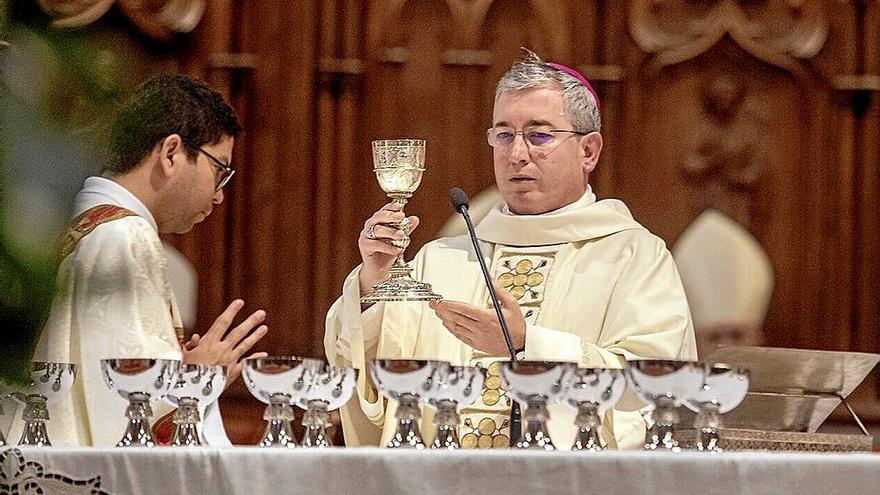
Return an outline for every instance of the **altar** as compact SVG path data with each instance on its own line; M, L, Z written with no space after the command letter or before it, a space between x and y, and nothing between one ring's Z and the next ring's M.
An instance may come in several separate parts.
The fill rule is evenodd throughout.
M219 448L19 448L25 464L19 472L15 450L6 448L0 485L1 493L17 493L10 487L16 482L19 490L30 480L38 486L62 486L59 475L71 478L67 493L160 494L184 493L231 494L313 493L375 495L417 493L421 495L442 494L509 495L513 493L596 494L770 494L795 493L799 495L839 493L876 495L880 490L880 455L865 453L848 454L727 452L719 454L684 452L607 451L591 455L582 452L389 450L376 448L268 449L249 447ZM81 482L98 476L89 487ZM42 474L33 466L26 463L40 463Z

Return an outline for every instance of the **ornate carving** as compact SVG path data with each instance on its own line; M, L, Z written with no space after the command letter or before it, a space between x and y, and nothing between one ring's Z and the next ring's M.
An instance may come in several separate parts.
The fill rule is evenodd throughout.
M116 0L37 0L37 2L44 12L53 17L53 25L57 27L70 28L82 27L95 21L104 15L114 4Z
M809 59L815 56L825 44L828 35L829 23L820 0L717 0L697 2L693 0L632 0L629 18L630 32L638 45L644 50L655 55L648 68L655 69L689 60L707 51L727 35L751 55L769 64L780 67L797 74L802 72L797 59Z
M54 19L52 23L55 27L68 28L76 28L85 26L101 18L115 3L138 30L155 39L165 41L170 40L175 34L191 32L198 24L203 16L206 8L206 0L36 0L41 8Z
M760 106L750 103L745 85L737 76L730 74L721 74L709 80L702 92L703 122L698 126L696 143L693 149L685 152L681 160L681 167L687 178L696 183L699 189L697 211L710 207L718 208L742 224L749 225L749 211L754 191L767 168L767 159L762 136L766 127L766 118Z
M166 41L170 40L175 34L191 32L198 24L206 11L206 0L118 0L117 3L120 9L140 31L155 39Z
M41 464L33 461L25 461L20 449L8 449L0 455L0 493L21 494L37 493L42 494L75 494L105 495L109 493L101 489L101 477L97 476L86 480L76 480L64 475L46 472Z

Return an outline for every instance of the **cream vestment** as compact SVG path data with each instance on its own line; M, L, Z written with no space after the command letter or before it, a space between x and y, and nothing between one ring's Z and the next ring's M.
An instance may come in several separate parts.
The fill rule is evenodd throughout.
M126 189L112 181L98 177L89 177L76 197L75 218L102 205L113 205L126 209L128 214L99 224L79 238L74 250L60 263L57 278L57 292L48 321L37 346L34 360L75 363L78 367L76 379L70 396L49 408L48 434L54 444L107 446L116 444L124 432L126 402L117 392L108 390L101 376L100 360L104 358L160 358L181 360L182 354L178 339L183 330L173 292L169 283L164 252L154 219L145 206ZM214 445L229 445L216 407L210 407L204 421L204 437L212 439ZM154 421L171 408L153 402ZM15 421L9 438L17 439L21 431L21 421Z
M663 241L635 222L625 205L617 200L598 201L590 190L579 201L556 211L540 215L514 215L503 204L494 207L476 230L493 277L518 299L527 323L525 359L575 361L586 366L622 367L623 360L645 358L696 359L693 328L686 300L673 260ZM342 295L331 308L326 320L325 347L328 359L335 365L359 368L357 399L348 403L341 412L347 445L384 445L394 432L394 403L387 403L371 382L366 363L375 358L401 358L442 359L457 364L482 366L488 370L486 385L477 403L462 412L461 443L467 447L506 447L509 441L508 415L510 398L497 375L500 356L489 356L471 348L449 333L426 303L379 303L361 313L357 267L345 281ZM488 308L491 304L468 236L438 239L424 246L413 259L415 277L428 283L445 298ZM603 438L611 447L630 448L643 444L646 425L638 410L643 404L629 395L605 418ZM570 446L574 436L574 411L562 405L551 408L550 434L559 448ZM425 407L420 431L427 441L432 440L431 412Z

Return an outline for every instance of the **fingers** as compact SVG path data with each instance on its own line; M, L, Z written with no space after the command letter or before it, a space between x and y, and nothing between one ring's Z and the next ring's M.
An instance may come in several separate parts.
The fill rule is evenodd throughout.
M457 338L469 346L474 347L475 339L475 333L470 328L451 322L444 322L444 326Z
M231 331L228 334L222 341L227 342L234 346L238 344L251 330L265 321L266 316L266 312L262 309L254 312Z
M445 325L449 324L458 327L463 327L464 331L471 332L477 321L460 314L452 312L448 312L444 313L438 313L438 318L439 316Z
M420 219L416 216L410 216L406 218L405 228L402 223L391 223L379 222L373 223L368 220L361 232L360 238L368 240L385 240L390 241L403 239L406 234L410 234L420 225Z
M401 209L401 205L395 202L392 202L385 205L364 222L364 227L361 232L361 237L368 240L379 239L400 240L404 235L402 228L397 228L404 225L408 233L414 231L420 223L418 217L414 216L406 217L404 213Z
M409 223L408 224L408 232L411 233L417 228L420 223L420 219L416 216L408 216L407 219Z
M514 296L505 288L500 285L497 281L493 280L492 284L497 297L502 307L513 307L518 306L518 303Z
M403 209L403 207L399 202L395 201L392 201L383 205L380 211L384 210L387 211L399 211Z
M260 340L267 334L269 328L265 325L261 325L252 333L237 344L233 350L233 357L236 362Z
M203 337L201 339L220 340L233 321L235 317L244 305L244 301L240 299L236 299L221 313Z
M383 208L374 213L364 224L365 230L374 225L383 224L396 224L401 222L404 220L405 216L404 212L397 210L389 210L384 207Z
M383 240L376 240L362 239L359 244L370 254L381 253L393 256L396 256L400 253L401 249Z
M364 235L371 240L401 240L405 235L404 231L387 225L379 224L375 224L370 233L370 228L368 228Z
M455 314L464 317L474 321L479 321L483 319L487 313L487 309L478 308L469 304L461 302L448 300L433 301L428 305L437 312L438 316L443 315Z
M478 309L463 303L452 301L432 301L428 304L435 312L445 327L458 338L467 344L472 345L474 335L478 328L482 326L481 319L472 318L469 314L465 314L457 311L455 309L467 308Z
M188 351L190 351L199 345L200 338L199 334L193 334L190 338L184 345L184 349Z
M441 322L445 328L458 338L466 343L469 343L475 332L470 327L470 325L460 323L452 319L446 319L441 317Z

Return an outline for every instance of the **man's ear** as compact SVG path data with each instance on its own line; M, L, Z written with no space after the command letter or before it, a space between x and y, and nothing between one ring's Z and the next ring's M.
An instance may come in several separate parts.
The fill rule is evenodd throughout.
M162 171L166 177L169 177L179 170L179 167L187 162L184 144L181 137L177 134L172 134L165 137L159 144L159 159Z
M583 165L586 173L588 174L594 170L596 166L603 147L603 138L599 132L592 132L582 137L581 142L584 152Z

